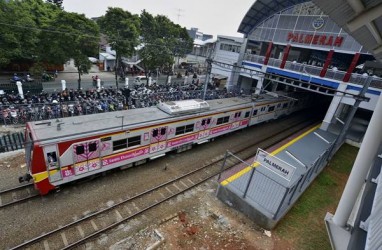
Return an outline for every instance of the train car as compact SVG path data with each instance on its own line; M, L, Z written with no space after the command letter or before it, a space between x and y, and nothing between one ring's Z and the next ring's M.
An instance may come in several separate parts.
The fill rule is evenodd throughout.
M306 104L300 100L284 96L264 94L255 98L241 97L204 101L200 100L169 101L161 103L154 107L72 117L27 123L25 136L26 146L26 162L28 173L19 178L19 182L33 180L35 187L43 195L67 183L119 167L129 167L142 164L149 160L163 156L170 151L182 152L191 148L193 144L199 144L211 141L218 136L259 123L285 115L304 107Z

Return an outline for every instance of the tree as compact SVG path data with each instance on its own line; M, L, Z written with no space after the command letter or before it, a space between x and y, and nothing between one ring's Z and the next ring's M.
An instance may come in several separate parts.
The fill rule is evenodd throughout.
M55 58L55 63L64 63L69 60L73 59L79 75L78 84L78 88L81 88L81 76L83 73L87 73L91 66L91 64L88 57L98 53L99 43L99 28L95 22L87 18L82 14L70 13L62 11L52 21L47 28L48 29L41 34L44 36L43 47L45 51L45 55L44 59Z
M143 45L139 52L140 57L143 59L143 63L146 72L149 70L153 70L157 68L161 68L167 70L168 74L169 75L176 56L183 57L192 50L193 42L192 38L188 35L187 30L179 25L175 24L165 16L161 15L153 16L149 13L143 10L140 17L141 25L141 41Z
M62 4L63 4L63 0L47 0L47 2L55 5L61 9L63 9Z
M32 59L33 53L37 43L36 36L38 32L36 29L37 25L31 14L26 7L29 1L6 1L2 0L0 3L0 21L2 24L0 28L1 37L0 35L0 64L5 65L14 60L22 60ZM43 3L39 1L36 1L35 5Z
M0 21L2 24L0 27L0 33L2 34L0 37L0 66L8 64L13 61L18 62L24 62L31 63L40 61L45 52L41 47L41 43L44 39L44 37L39 36L50 21L62 10L50 4L45 3L41 0L28 0L18 1L10 0L8 1L0 0Z
M118 89L118 74L121 70L121 59L123 56L128 57L133 55L135 51L135 48L138 44L139 31L140 27L139 17L136 15L132 15L131 13L120 8L113 8L109 7L105 15L99 18L97 21L100 27L101 33L105 34L110 44L112 49L116 51L116 62L115 73L116 85Z

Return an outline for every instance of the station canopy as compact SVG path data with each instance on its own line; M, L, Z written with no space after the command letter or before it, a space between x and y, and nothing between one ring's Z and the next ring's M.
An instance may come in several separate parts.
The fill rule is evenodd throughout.
M329 17L375 56L377 60L382 61L382 4L381 0L344 0L340 1L326 0L312 0L312 2L320 8ZM269 17L285 9L304 2L310 2L305 0L256 0L244 17L238 29L239 32L247 36L251 33L256 26Z

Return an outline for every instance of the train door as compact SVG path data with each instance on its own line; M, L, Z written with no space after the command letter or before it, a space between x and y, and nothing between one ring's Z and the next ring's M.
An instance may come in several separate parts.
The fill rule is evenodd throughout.
M48 175L50 182L53 182L58 181L62 179L61 173L61 169L60 165L58 152L56 143L55 145L50 145L44 146L43 150L44 154L44 158L46 163Z
M153 153L161 151L165 149L166 149L167 133L168 127L166 126L162 127L160 127L152 129L150 133L150 153Z
M77 175L83 174L92 171L96 170L101 168L100 159L100 140L93 140L79 143L73 145L72 150L73 148L73 164L74 174Z
M212 123L212 119L213 118L210 117L202 119L202 121L197 123L196 125L199 130L198 139L200 139L208 137L210 132L210 126Z

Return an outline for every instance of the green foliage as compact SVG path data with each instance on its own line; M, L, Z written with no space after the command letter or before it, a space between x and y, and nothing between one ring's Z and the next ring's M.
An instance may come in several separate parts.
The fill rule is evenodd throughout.
M107 39L111 46L116 52L118 60L122 56L128 57L133 55L135 48L138 44L139 30L139 17L136 15L132 15L131 13L120 8L113 8L109 7L105 15L99 18L97 22L99 25L101 32L107 36Z
M53 4L59 8L61 8L62 10L63 6L62 8L63 0L47 0L47 2Z
M24 0L20 1L12 0L7 1L0 0L0 22L4 25L0 25L0 60L0 66L5 65L13 61L43 62L53 64L62 64L71 58L77 60L81 60L85 57L96 54L98 50L99 30L98 25L84 16L74 13L70 13L64 12L60 7L63 1L50 1L51 3L44 2L41 0Z
M4 65L15 59L31 59L33 55L33 52L37 45L36 34L39 32L35 29L37 25L30 10L31 10L30 1L12 1L7 2L3 0L0 1L0 23L1 21L0 30L0 65ZM43 2L36 0L36 2L31 4L35 6Z
M139 52L140 56L143 60L146 71L150 69L163 68L170 69L174 61L174 57L178 56L182 57L183 56L192 50L193 41L189 36L186 29L174 23L165 16L160 15L154 16L144 10L143 10L140 17L141 25L141 37L142 47Z
M35 76L33 77L36 79L41 79L43 74L45 71L45 66L40 62L38 62L36 63L30 68L30 73Z

